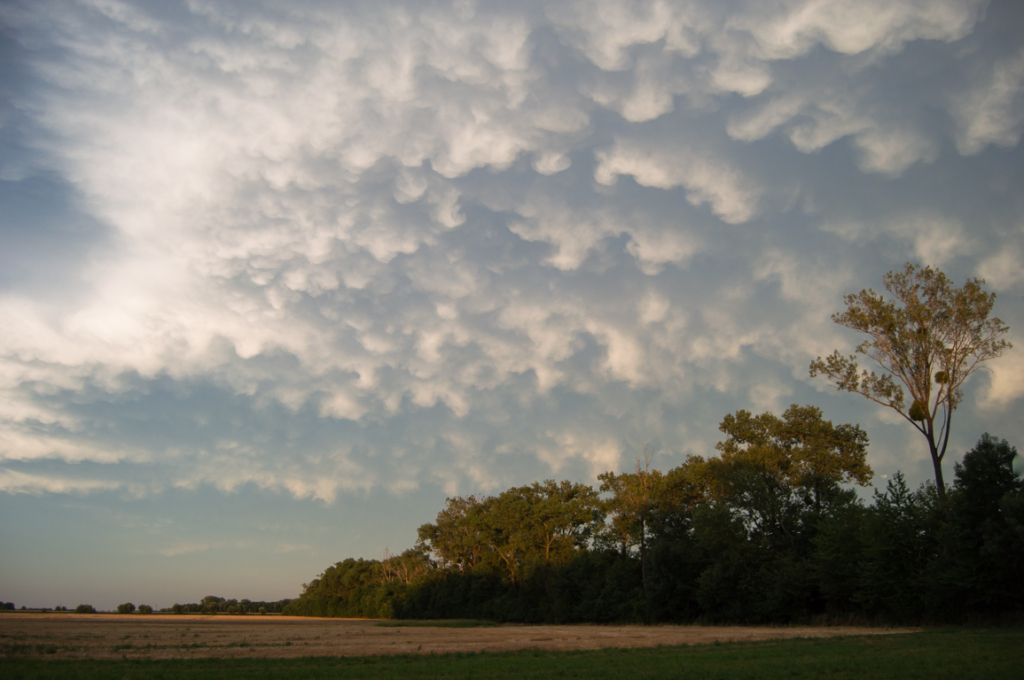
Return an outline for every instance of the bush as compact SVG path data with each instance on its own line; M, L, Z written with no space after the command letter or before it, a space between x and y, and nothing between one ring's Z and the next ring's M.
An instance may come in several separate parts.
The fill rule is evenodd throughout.
M135 610L135 606L132 602L128 602L117 606L117 610L118 614L132 614Z
M96 613L96 609L92 605L88 604L81 604L76 607L75 612L80 614L89 613Z
M138 605L138 613L148 615L153 613L153 609L150 605L144 604Z
M267 614L267 610L266 607L260 607L259 610L259 614L261 615L265 615Z

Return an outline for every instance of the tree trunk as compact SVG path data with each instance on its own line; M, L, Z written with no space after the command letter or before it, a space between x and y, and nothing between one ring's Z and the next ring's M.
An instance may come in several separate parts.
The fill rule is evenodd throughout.
M926 434L930 450L934 470L937 493L940 502L944 503L946 497L946 493L941 466L941 459L942 455L938 450L931 427L930 427Z
M640 559L643 597L644 597L644 624L648 626L651 622L650 605L650 598L648 588L647 574L646 543L646 523L641 519Z

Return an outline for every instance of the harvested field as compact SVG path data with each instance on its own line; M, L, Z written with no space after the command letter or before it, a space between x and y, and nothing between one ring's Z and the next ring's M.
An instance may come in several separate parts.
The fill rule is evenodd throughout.
M312 656L357 656L426 653L501 651L526 649L573 650L705 644L714 642L875 635L917 631L910 628L817 627L738 627L682 626L512 625L461 628L389 625L381 626L374 620L242 616L152 615L0 614L0 658L38 658L145 659L233 657L288 658Z

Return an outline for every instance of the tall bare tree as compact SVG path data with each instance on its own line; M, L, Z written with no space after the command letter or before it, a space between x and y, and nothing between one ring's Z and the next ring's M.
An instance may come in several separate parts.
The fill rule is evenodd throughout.
M902 272L890 272L883 277L883 283L892 300L870 289L843 296L848 310L831 316L834 322L868 336L855 350L883 370L880 374L859 368L856 355L842 356L838 350L824 360L820 357L810 364L810 376L824 375L837 389L860 394L877 403L893 409L913 425L927 440L933 464L936 484L940 498L946 497L941 465L948 445L952 414L962 399L964 382L986 361L998 357L1013 346L1002 337L1009 329L999 318L989 318L996 296L983 290L984 281L972 277L959 289L940 270L907 263Z

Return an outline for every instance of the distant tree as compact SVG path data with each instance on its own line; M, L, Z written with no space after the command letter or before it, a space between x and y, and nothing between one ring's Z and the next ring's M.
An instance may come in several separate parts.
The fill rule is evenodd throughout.
M135 606L132 602L128 602L117 606L117 612L120 614L132 614L135 610Z
M204 614L215 614L215 613L226 610L225 598L209 595L202 599L201 604L201 612Z
M986 361L1001 356L1012 345L1003 338L1009 328L998 318L989 318L996 296L983 290L984 281L973 277L958 289L940 270L907 263L902 273L890 272L883 277L883 285L893 299L887 299L871 289L843 296L847 311L832 316L834 322L868 336L856 349L884 371L881 375L858 368L856 355L842 356L837 350L824 361L820 356L810 364L810 376L824 375L838 390L857 393L900 414L926 438L934 468L936 487L940 500L946 497L941 465L948 445L952 414L963 397L962 385Z
M149 605L145 604L138 605L138 612L144 615L148 615L153 613L153 607Z
M80 614L87 613L96 613L96 609L92 605L88 604L81 604L76 607L75 612Z
M258 612L261 615L266 615L267 613L267 608L264 606L260 606Z

